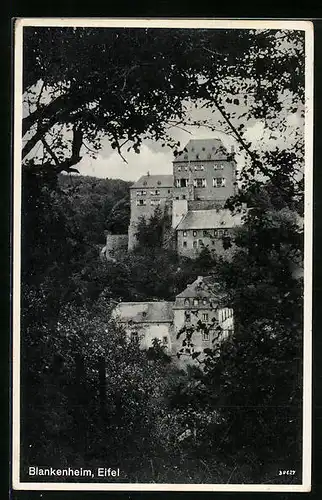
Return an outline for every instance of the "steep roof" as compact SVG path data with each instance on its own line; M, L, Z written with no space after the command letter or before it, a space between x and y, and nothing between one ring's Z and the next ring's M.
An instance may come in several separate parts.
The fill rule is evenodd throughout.
M188 211L187 213L178 225L177 230L202 229L218 229L231 228L242 224L242 216L245 215L245 212L234 214L228 209L212 209L210 210L204 210Z
M113 316L122 322L127 322L131 321L135 323L168 323L173 321L173 302L159 301L161 302L121 302L116 308Z
M216 298L221 297L222 293L220 292L218 283L215 283L211 277L205 277L199 276L193 283L188 285L186 289L176 296L176 298L186 298L197 297L201 298L205 297L210 298Z
M185 147L183 152L175 158L174 162L191 161L196 161L215 160L226 159L229 154L227 150L220 139L216 138L212 138L208 139L191 139Z
M173 175L144 175L139 178L131 187L131 189L136 188L146 188L169 187L173 187Z

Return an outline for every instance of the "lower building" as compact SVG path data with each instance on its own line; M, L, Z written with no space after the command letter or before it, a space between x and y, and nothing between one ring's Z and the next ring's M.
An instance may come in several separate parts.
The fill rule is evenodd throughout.
M178 254L188 257L193 258L197 257L200 253L202 249L207 248L214 254L221 254L225 251L227 256L228 247L232 248L231 242L234 228L242 224L242 219L246 212L233 214L229 209L216 209L188 211L182 218L176 227L176 245ZM229 245L225 245L225 241L227 244L229 240Z
M123 324L129 337L138 339L142 348L146 348L151 347L154 339L158 339L169 354L172 350L173 330L173 302L159 301L161 302L123 302L119 303L113 312L113 317Z
M167 353L176 359L178 364L183 367L193 363L192 353L200 353L197 359L201 360L204 356L204 349L217 345L232 332L234 327L233 310L223 305L223 296L218 284L214 283L212 278L199 276L192 284L188 285L184 291L177 295L174 302L159 301L145 302L120 302L113 312L113 317L124 326L129 338L137 338L142 348L152 347L154 339L158 339ZM193 331L191 341L188 345L184 339L192 327Z

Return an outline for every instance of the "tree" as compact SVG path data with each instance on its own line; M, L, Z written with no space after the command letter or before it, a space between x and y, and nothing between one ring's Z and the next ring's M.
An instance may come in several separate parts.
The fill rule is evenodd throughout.
M163 237L167 220L167 218L160 208L161 207L157 207L154 211L153 215L147 219L143 216L141 216L137 225L136 231L135 235L139 246L145 248L161 248L163 241Z
M196 408L207 408L209 412L217 412L222 419L220 426L215 429L210 425L200 446L207 446L208 450L221 450L225 454L232 454L241 461L251 461L255 453L258 466L257 472L260 478L267 462L273 457L283 463L297 463L295 468L300 469L301 455L303 312L303 282L302 278L303 252L303 229L299 215L276 198L274 189L268 184L267 189L249 198L252 207L245 219L244 225L235 232L234 239L236 250L230 260L220 257L212 272L216 281L221 285L224 306L234 308L234 331L227 339L204 350L205 358L199 364L203 371L196 376L199 382L194 395ZM193 343L194 329L186 329L186 342ZM207 328L207 325L198 324L199 329ZM300 472L296 479L300 481Z
M229 304L234 309L236 325L234 335L218 349L207 350L203 373L196 373L194 383L187 393L193 407L177 419L198 425L203 430L194 450L230 454L242 460L257 453L261 463L278 451L280 457L287 460L296 455L300 413L302 322L302 282L294 273L294 262L301 266L303 236L298 216L303 210L303 183L304 51L304 32L291 30L184 30L48 28L25 28L24 117L23 171L41 188L34 196L35 206L41 208L43 219L34 211L31 225L54 239L53 267L49 257L41 262L45 244L33 262L27 259L23 271L28 299L25 314L24 380L30 389L39 388L48 358L47 345L52 345L49 366L55 382L69 350L56 335L57 316L66 313L62 335L65 341L75 324L82 335L74 336L75 376L79 388L85 379L82 356L87 349L85 339L92 334L98 346L103 340L94 335L103 329L82 310L72 311L71 295L92 289L95 299L104 290L110 300L114 296L136 300L173 297L176 291L181 291L196 270L188 262L160 252L160 232L150 231L148 221L142 222L141 234L148 235L149 251L132 252L128 262L106 267L102 277L89 266L84 271L75 258L77 234L64 219L64 206L55 194L57 172L73 172L86 150L96 155L104 135L121 155L123 147L133 147L136 153L147 136L179 151L181 145L172 141L169 126L201 125L231 133L248 159L240 175L240 193L226 204L235 210L245 200L251 208L242 229L236 231L234 239L238 249L230 263L220 258L212 270L208 255L201 256L200 269L212 271L222 285ZM124 434L132 444L149 438L139 430L143 413L148 433L152 430L159 411L145 413L145 408L157 408L143 387L146 376L148 391L153 392L155 374L139 363L134 368L127 358L122 367L123 381L118 382L123 391L135 395L127 403L114 379L109 396L114 405L121 404L122 424L130 419L132 436L124 429ZM246 124L259 122L264 126L263 138L272 141L269 150L250 143L245 132ZM212 111L213 120L189 118L189 102ZM104 408L104 395L103 358L95 358L95 379L101 389L99 396ZM62 430L71 395L63 393L66 411L56 417ZM44 398L54 396L42 387L36 394L41 406ZM67 256L63 255L60 234L68 243ZM281 405L287 418L287 427L283 416L273 409ZM79 395L83 409L87 407L86 394ZM297 118L297 126L289 125L289 116ZM28 268L36 270L29 281ZM265 409L248 409L265 403ZM115 360L105 354L112 367ZM71 263L74 272L65 273ZM29 423L36 413L29 411ZM85 316L85 330L80 326ZM284 450L279 446L285 437ZM54 200L54 211L48 209Z
M294 147L264 151L254 149L244 136L245 123L252 120L261 120L267 133L273 141L283 136L288 137L288 124L284 116L294 113L304 116L304 32L291 30L144 29L132 28L122 29L26 27L24 31L24 92L26 115L23 120L23 133L25 137L23 156L26 165L37 172L54 171L73 171L85 151L95 152L99 149L101 136L107 136L120 154L125 145L133 147L137 153L144 137L150 137L180 149L169 133L169 126L205 125L212 129L220 127L234 136L249 159L249 168L244 170L242 175L244 182L259 174L279 186L283 163L284 175L292 178L291 188L301 197L302 190L298 177L298 163L303 160L303 138L298 127L293 127ZM191 120L187 114L187 101L214 110L214 120ZM34 149L39 144L43 155L41 165L35 158Z

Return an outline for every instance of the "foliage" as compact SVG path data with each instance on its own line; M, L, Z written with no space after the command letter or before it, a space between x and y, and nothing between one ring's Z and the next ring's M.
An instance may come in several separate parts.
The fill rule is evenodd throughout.
M135 236L137 240L139 246L146 248L162 248L165 220L165 218L160 207L157 207L152 215L148 220L143 216L140 217L136 228Z
M138 152L143 139L148 137L179 149L181 145L174 141L168 131L170 126L204 125L215 131L220 126L223 131L232 134L249 159L249 167L242 172L243 187L258 174L278 186L282 177L291 179L291 188L301 198L303 188L299 183L299 166L303 159L303 136L301 132L301 120L304 115L304 35L301 31L283 30L152 29L136 28L120 29L25 27L24 32L24 95L26 114L23 120L23 133L26 138L22 153L27 165L38 172L55 171L73 171L85 150L94 155L101 146L100 138L105 136L121 155L122 147L126 145ZM293 144L270 149L254 148L245 135L245 121L256 120L264 124L266 135L274 142L282 137L289 138L289 126L285 117L292 114L299 118L299 126L292 126ZM214 112L214 121L188 119L188 101L210 109ZM41 146L42 164L34 155L34 146Z
M59 175L59 185L61 189L67 197L73 211L73 223L77 228L78 233L84 237L88 241L95 244L100 244L104 243L104 230L108 230L114 234L118 234L127 233L130 216L129 191L130 183L117 179L100 179L93 177Z
M218 441L218 434L211 431L211 425L199 444L210 451L219 450L226 454L243 453L250 457L256 441L256 457L260 468L273 458L294 468L301 451L302 367L303 317L303 286L301 274L303 246L303 234L301 222L296 212L278 204L274 198L269 200L270 185L266 194L252 202L253 207L248 213L243 226L236 231L234 239L237 248L230 260L219 259L213 271L214 279L222 286L223 306L233 307L235 329L228 339L215 343L212 348L204 350L205 358L199 363L203 371L197 373L196 378L199 382L194 392L194 409L207 408L219 415L223 438ZM184 343L193 346L194 329L185 329ZM208 328L199 322L198 329Z
M263 465L273 459L292 468L300 452L302 319L302 283L301 276L303 236L299 217L303 212L304 37L302 32L263 30L225 30L34 28L24 28L23 208L22 315L22 427L24 464L47 462L64 465L96 463L108 455L126 466L130 480L196 481L228 482L239 478L239 482L263 481ZM161 233L158 213L152 224L142 220L139 227L139 248L116 263L103 263L98 268L97 247L104 227L114 232L128 225L128 203L126 183L73 178L74 186L66 185L67 177L56 178L61 171L72 172L86 152L96 155L104 136L121 155L125 146L138 151L147 136L179 151L181 146L170 137L169 127L193 124L231 133L248 159L239 177L240 193L226 204L236 211L244 201L251 207L243 227L235 231L234 242L237 248L231 260L213 259L205 249L195 263L160 248ZM221 345L207 351L203 362L189 373L181 374L165 361L158 345L145 353L134 343L127 343L124 332L109 319L114 300L172 300L193 278L210 273L220 282L229 307L234 308L235 333ZM245 125L261 122L264 127L263 142L268 136L275 146L268 149L248 142ZM186 115L191 103L212 110L213 120L195 120ZM256 458L258 465L243 473L243 464ZM288 117L296 119L290 131Z

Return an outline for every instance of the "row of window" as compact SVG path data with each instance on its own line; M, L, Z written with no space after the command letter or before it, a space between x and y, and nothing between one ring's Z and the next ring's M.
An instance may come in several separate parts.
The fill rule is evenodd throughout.
M184 166L178 166L177 169L178 172L185 171L193 170L196 171L204 171L205 167L205 165L199 164L201 165L196 165L192 167ZM222 170L224 167L224 165L220 164L214 164L213 167L214 170Z
M136 201L136 205L139 206L145 206L147 205L147 201L146 199L137 199ZM160 199L150 199L152 200L147 200L149 201L151 206L156 206L160 205L161 201Z
M136 195L139 196L145 196L147 193L147 191L145 190L137 190ZM159 196L160 194L160 190L155 189L157 190L152 190L150 191L150 195L155 196ZM168 194L172 192L170 191L172 190L168 189Z
M138 332L134 330L134 331L131 332L131 340L134 341L139 341L139 336ZM169 344L169 340L168 336L163 336L162 340L162 344L166 346Z
M229 308L225 308L220 311L220 321L224 321L230 317L234 316L233 315L233 309Z
M212 183L213 187L225 187L226 183L226 179L223 177L215 177L217 178L213 178ZM203 188L207 186L207 180L204 178L200 178L196 179L193 179L193 183L194 187ZM176 184L175 182L176 187L180 188L181 187L188 187L188 185L189 179L185 178L178 178L180 179L176 179Z
M191 322L191 313L189 311L185 311L185 322ZM202 321L207 322L209 321L209 314L207 313L202 313Z
M218 238L228 236L229 232L228 229L209 229L205 230L202 230L202 236L204 237L213 238L211 237ZM183 233L183 237L186 237L191 234L191 230L183 230L182 235ZM192 230L192 236L197 238L198 234L198 230ZM201 232L201 230L199 230L199 235Z
M206 305L208 304L208 299L206 298L201 299L194 297L196 298L191 299L187 298L184 300L184 305L189 306L192 304L194 305L192 306L197 306L201 304Z

